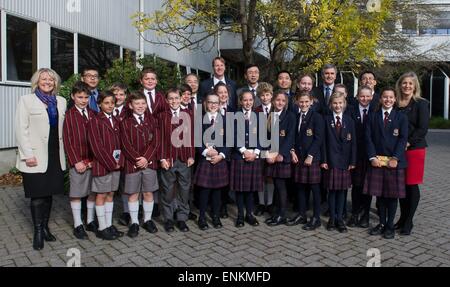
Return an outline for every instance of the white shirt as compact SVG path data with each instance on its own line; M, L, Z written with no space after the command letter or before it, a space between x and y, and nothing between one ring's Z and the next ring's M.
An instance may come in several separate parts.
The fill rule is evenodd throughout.
M216 123L218 113L217 112L213 114L214 113L207 112L207 115L210 123L213 116Z
M214 76L213 79L213 86L217 85L219 82L224 82L222 83L226 84L225 77L224 75L222 79L219 79Z
M180 113L180 107L176 110L170 109L171 113L172 113L172 117L177 116L175 117L179 117ZM176 113L175 115L173 114Z
M254 90L255 94L256 97L257 86L258 88L258 84L257 82L255 87L253 87L249 85L248 84L248 88L250 91Z
M302 116L304 113L305 117L306 117L306 116L308 112L309 111L305 112L302 112L301 109L299 109L300 117L298 129L298 131L300 131L302 122Z
M337 118L335 117L339 116L341 124L342 126L343 118L342 113L338 114L337 115L334 111L333 114L333 115L335 123L337 123Z
M156 99L156 93L155 89L151 90L151 91L144 89L144 93L146 97L148 108L152 114L153 110L151 109L155 108L151 106L151 105L152 100L151 102L149 95L149 91L151 93L153 102L155 103Z
M139 115L135 113L133 113L133 115L138 123L141 124L139 117L143 118L142 119L142 122L144 122L144 118L145 120L144 115L145 114Z
M361 119L361 123L363 123L364 113L364 109L366 109L366 110L367 116L369 111L370 105L366 106L368 107L364 107L359 104L359 110Z
M112 120L112 115L110 115L105 112L104 111L105 116L109 119L110 122L112 127L114 127L113 118Z
M79 111L82 116L83 116L83 111L85 111L85 115L89 120L89 116L88 113L87 108L82 109L76 106L75 106L78 111Z
M267 106L263 104L262 103L262 108L265 115L267 116L268 114L269 112L270 114L271 104L270 102ZM267 112L266 110L267 107Z
M387 110L383 108L382 107L382 112L383 118L384 120L384 115L386 111L387 111L390 116L390 114L393 108L392 107L388 109Z

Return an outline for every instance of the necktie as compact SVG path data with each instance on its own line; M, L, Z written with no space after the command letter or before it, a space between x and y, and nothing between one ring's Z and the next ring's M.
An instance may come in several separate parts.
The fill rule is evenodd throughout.
M152 92L148 92L149 97L150 101L150 105L153 113L154 105L154 101L152 96Z
M190 105L191 103L191 108L193 109L196 105L195 99L192 97L191 100Z
M367 109L363 109L363 117L362 122L363 124L366 123L368 115L367 113Z
M305 119L306 117L305 113L302 113L301 120L301 125L307 124L306 123Z
M88 119L86 114L86 110L84 108L82 111L82 115L85 120L87 121Z
M385 111L384 114L384 127L386 127L388 123L389 119L389 112Z
M246 111L244 115L245 120L248 121L249 119L248 115L248 111Z
M336 116L336 126L335 124L336 132L339 136L340 134L342 125L340 119L340 117L338 116Z
M269 110L268 107L265 107L265 114L267 118L269 114Z
M304 128L305 123L306 124L305 120L306 116L305 113L301 113L300 122L298 127L298 131L300 131L303 126Z
M143 124L143 120L142 116L137 117L139 118L140 124L141 126Z
M113 120L111 115L107 118L109 118L110 123L113 129L114 127Z
M115 114L116 112L115 116L118 117L120 113L119 109L115 109Z
M89 107L93 110L97 112L99 111L96 100L95 95L95 93L91 93L90 95L89 102Z
M252 87L251 92L253 95L254 98L256 95L256 93L255 88L254 90Z
M214 125L215 123L215 118L213 115L211 118L211 125Z
M330 96L331 92L331 90L328 86L326 89L326 93L325 98L327 104L329 101Z

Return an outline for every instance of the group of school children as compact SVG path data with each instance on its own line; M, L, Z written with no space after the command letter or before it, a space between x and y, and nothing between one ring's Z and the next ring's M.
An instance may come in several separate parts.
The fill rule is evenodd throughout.
M318 113L315 100L309 92L300 92L291 98L282 91L274 91L269 83L259 83L256 95L263 105L256 107L254 94L249 90L243 90L238 96L238 109L228 106L227 85L220 83L204 98L202 107L190 102L190 88L186 85L166 91L165 95L155 92L157 76L153 70L144 70L141 76L142 90L128 94L125 85L115 84L110 91L99 92L97 99L98 113L90 108L90 89L83 81L74 84L71 95L74 105L66 113L63 132L64 146L70 168L70 201L74 223L74 235L80 239L88 238L87 230L106 240L113 240L125 235L113 225L114 192L120 190L126 200L125 204L131 218L127 235L133 238L138 236L140 226L150 234L159 231L152 219L156 192L159 191L159 204L164 219L163 226L166 232L173 232L176 226L182 232L190 231L186 223L191 210L190 203L192 191L196 193L196 203L199 209L198 227L203 231L209 228L207 217L209 212L213 228L222 228L220 209L225 204L223 195L231 191L237 206L236 227L242 227L247 223L253 226L260 225L254 214L254 194L263 191L269 178L275 186L276 207L265 223L271 226L286 224L291 226L302 224L304 230L313 230L321 226L321 190L328 190L329 218L326 229L347 232L347 226L369 228L369 213L372 196L377 196L377 207L380 224L370 230L371 234L383 235L386 239L395 237L393 224L398 198L405 196L405 154L408 132L408 119L395 109L396 95L394 89L387 88L382 91L379 102L371 103L373 91L367 86L360 86L355 103L348 103L345 95L336 91L332 94L325 112ZM194 116L197 108L204 108L202 135L211 131L210 127L220 126L212 134L213 141L219 132L223 139L222 145L203 142L201 147L194 148ZM353 202L362 213L361 219L352 217L348 224L343 220L347 191L352 186L356 195ZM226 118L231 115L245 123L242 133L235 125L233 147L226 146ZM298 214L291 218L287 217L289 188L296 192ZM258 139L262 130L267 131L270 139L278 136L279 148L263 147ZM81 202L87 196L86 231L82 220ZM306 209L312 192L313 213L308 221ZM142 226L139 219L140 200L143 208ZM188 130L183 122L189 118ZM265 115L265 121L261 121L260 113ZM174 143L174 133L179 144Z

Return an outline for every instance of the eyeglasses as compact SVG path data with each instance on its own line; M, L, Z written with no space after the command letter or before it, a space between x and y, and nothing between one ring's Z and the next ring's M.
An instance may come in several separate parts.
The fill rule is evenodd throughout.
M217 102L207 101L207 104L219 105L219 102Z
M82 77L94 79L98 79L100 77L97 75L90 74L86 74Z

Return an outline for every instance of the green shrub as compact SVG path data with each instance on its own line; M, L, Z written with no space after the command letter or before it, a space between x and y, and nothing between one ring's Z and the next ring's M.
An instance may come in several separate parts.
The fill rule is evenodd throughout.
M430 120L429 124L429 128L434 129L450 129L450 120L447 120L442 117L432 117Z

